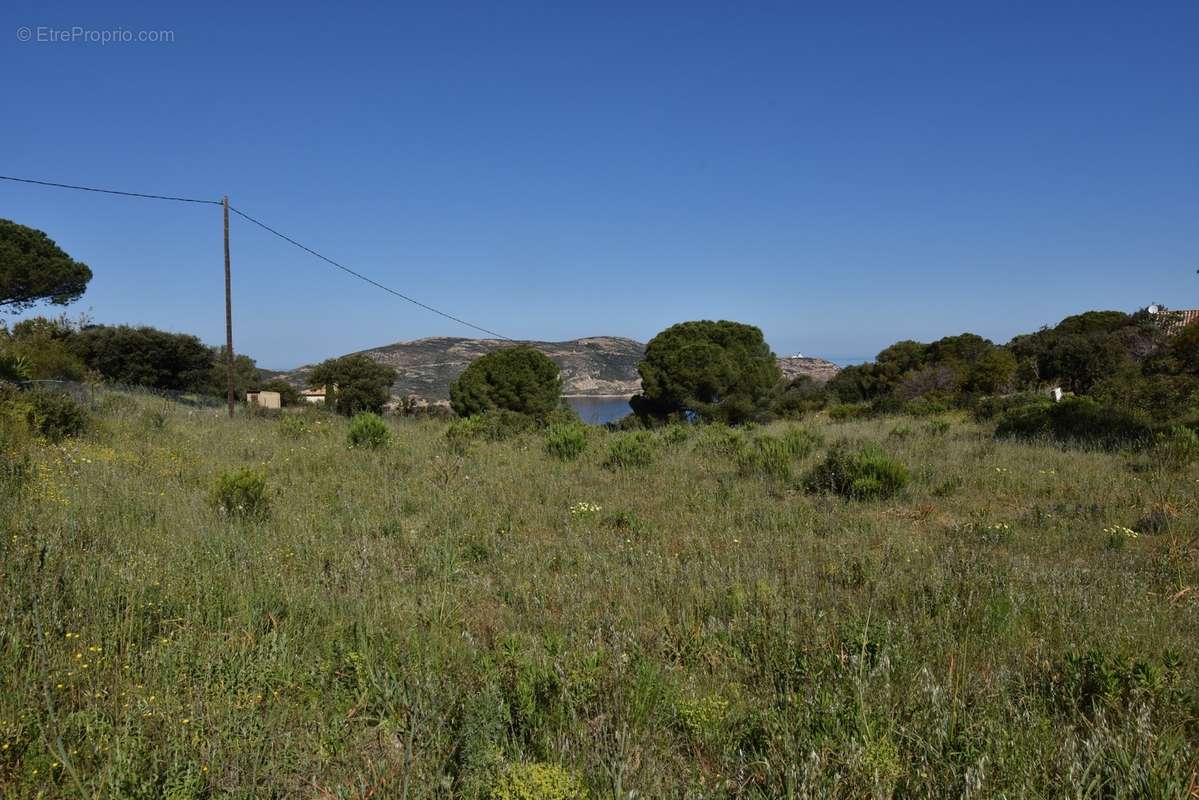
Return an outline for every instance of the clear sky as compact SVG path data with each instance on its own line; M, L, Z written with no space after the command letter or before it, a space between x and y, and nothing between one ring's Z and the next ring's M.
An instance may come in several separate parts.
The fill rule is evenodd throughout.
M607 334L646 339L674 321L724 317L760 325L776 351L857 360L900 338L930 339L970 330L1000 341L1088 308L1199 307L1199 3L1072 2L812 3L416 3L326 4L18 2L0 7L0 74L3 78L0 173L154 193L220 197L360 271L434 306L516 338L562 339ZM220 208L100 196L0 182L0 215L44 230L96 273L86 296L70 309L103 322L142 323L224 339ZM401 339L475 333L362 284L236 218L232 226L236 348L280 369ZM75 27L91 31L173 31L173 43L52 41L47 30Z

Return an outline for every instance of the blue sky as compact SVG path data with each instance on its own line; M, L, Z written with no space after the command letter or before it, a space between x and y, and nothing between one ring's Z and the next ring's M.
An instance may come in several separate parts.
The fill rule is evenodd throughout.
M0 72L5 78L0 174L159 193L220 197L360 271L434 306L517 338L563 339L608 333L646 339L674 321L723 317L759 324L777 352L860 359L901 338L931 339L970 330L1000 341L1085 309L1199 305L1199 3L803 3L387 4L255 8L256 4L10 3L0 10ZM191 332L214 344L224 337L220 209L0 184L0 215L44 230L96 273L90 289L70 313ZM235 218L232 233L237 348L278 369L401 339L474 333L362 284ZM173 30L173 43L37 42L37 29ZM36 40L17 41L24 25Z

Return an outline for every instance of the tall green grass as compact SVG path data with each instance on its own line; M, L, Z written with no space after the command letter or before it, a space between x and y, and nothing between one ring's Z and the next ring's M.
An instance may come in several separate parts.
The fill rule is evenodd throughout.
M347 448L347 422L315 414L293 423L133 403L111 403L82 438L27 445L0 500L0 794L6 797L248 798L723 797L1183 797L1194 778L1199 729L1199 582L1196 466L1153 463L1120 453L994 440L989 428L961 420L892 437L897 420L811 421L801 434L782 424L742 434L715 428L621 437L601 431L572 461L547 451L543 431L458 442L436 421L391 421L393 447ZM840 441L878 449L910 472L909 485L892 500L855 500L805 491L802 481ZM261 475L269 514L223 511L220 476ZM1145 517L1167 522L1112 549L1109 529L1135 529Z

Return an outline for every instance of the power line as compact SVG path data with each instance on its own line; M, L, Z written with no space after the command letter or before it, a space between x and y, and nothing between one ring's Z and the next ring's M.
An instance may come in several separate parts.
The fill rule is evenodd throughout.
M314 250L230 205L229 209L246 220L335 267L359 279L421 308L462 325L500 339L514 341L509 337L442 311L382 284ZM123 196L204 204L223 205L223 201L171 196L115 190L0 175L1 180L52 187Z
M53 187L124 196L195 203L220 205L221 201L131 192L75 185L1 175L0 180Z
M515 341L502 334L474 324L430 306L380 283L335 261L243 212L235 207L230 206L230 210L252 223L314 256L347 273L406 301L445 318L497 338L509 341Z

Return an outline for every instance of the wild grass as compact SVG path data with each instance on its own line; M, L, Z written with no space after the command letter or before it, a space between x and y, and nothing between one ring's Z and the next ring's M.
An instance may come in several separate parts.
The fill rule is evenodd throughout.
M25 445L32 466L12 471L0 502L0 793L7 797L249 798L614 797L1182 797L1194 788L1199 735L1199 606L1195 464L992 438L992 428L957 418L935 426L892 418L783 424L744 433L708 428L636 436L588 431L595 443L568 462L547 451L542 431L459 441L443 422L389 420L394 445L376 450L347 446L347 421L314 414L294 424L134 403L109 403L82 438ZM862 501L804 491L802 479L839 441L876 446L911 472L908 486L888 501ZM270 514L231 514L213 499L223 475L263 475ZM746 469L737 457L755 436L793 443L788 469ZM1127 536L1144 519L1156 520L1152 531Z

